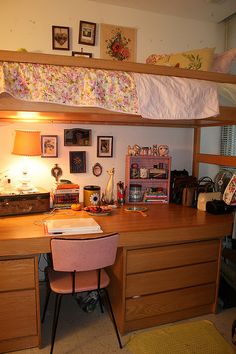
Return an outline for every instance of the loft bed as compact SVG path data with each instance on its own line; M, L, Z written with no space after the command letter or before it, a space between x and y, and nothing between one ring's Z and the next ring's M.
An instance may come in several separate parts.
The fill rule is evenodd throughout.
M236 124L236 105L224 106L219 106L219 114L205 118L175 119L154 119L144 118L137 113L133 114L109 110L99 107L72 106L50 102L33 102L17 98L3 90L0 94L0 121L15 122L15 121L28 122L96 124L123 125L172 127L179 128L194 128L193 175L198 176L199 163L208 163L229 166L236 166L236 157L200 154L200 128L204 127ZM14 64L35 65L52 66L58 70L61 68L82 68L96 70L114 71L120 73L137 73L143 75L149 75L174 78L190 79L195 82L199 81L203 83L207 82L212 83L227 84L236 87L236 75L202 71L189 70L172 67L160 66L145 64L116 62L109 60L86 58L23 52L4 51L0 51L0 63ZM12 82L15 79L13 74ZM0 74L0 84L1 82L1 72Z
M157 119L143 118L136 107L138 103L132 101L130 110L115 110L101 107L93 107L90 101L88 106L84 105L80 106L54 103L50 97L50 102L40 102L41 98L33 100L16 97L3 89L0 93L0 121L21 121L25 120L23 112L35 112L30 116L30 121L44 122L98 124L129 125L177 127L188 127L193 128L209 126L234 124L236 121L236 105L224 106L219 106L219 114L195 119L196 116L174 119L170 116L166 119L159 119L157 114ZM125 63L108 60L74 57L23 52L4 51L0 51L0 63L26 65L21 70L22 72L27 71L27 65L40 65L45 66L43 70L46 70L51 67L56 68L60 72L64 69L72 70L80 68L86 70L100 70L110 73L125 73L133 75L133 73L141 74L140 77L147 76L157 76L161 78L182 78L192 82L228 84L236 87L236 75L190 70L172 67L149 65L151 64ZM126 78L122 78L123 82L128 86L127 82ZM0 84L1 82L1 71L0 73ZM35 88L39 85L37 81ZM113 102L116 103L116 97ZM11 80L15 80L14 76Z

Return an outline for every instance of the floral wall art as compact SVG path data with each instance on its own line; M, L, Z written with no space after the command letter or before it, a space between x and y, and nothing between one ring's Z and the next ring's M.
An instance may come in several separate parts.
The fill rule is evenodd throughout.
M124 27L105 24L101 24L100 49L101 54L101 58L106 59L110 59L119 61L123 61L136 62L136 34L137 32L135 28Z

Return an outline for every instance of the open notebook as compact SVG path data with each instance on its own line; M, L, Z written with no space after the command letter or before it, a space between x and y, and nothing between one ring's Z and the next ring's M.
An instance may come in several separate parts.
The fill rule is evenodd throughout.
M78 218L76 219L53 219L45 221L44 224L45 233L49 235L63 235L84 234L97 233L101 233L103 232L99 224L92 218Z

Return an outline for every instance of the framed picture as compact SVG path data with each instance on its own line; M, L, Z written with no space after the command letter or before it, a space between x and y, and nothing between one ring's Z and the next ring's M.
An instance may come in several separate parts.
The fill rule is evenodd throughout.
M137 30L134 28L124 27L106 24L100 24L100 57L103 59L110 59L119 61L136 62L136 44Z
M65 129L64 132L64 146L90 146L92 145L91 138L91 129L84 129L78 128L75 128L71 129Z
M93 174L97 177L99 177L102 173L102 166L98 163L97 163L93 166L92 170Z
M72 51L72 56L81 57L86 57L91 58L92 57L92 53L84 52L83 51L79 52Z
M81 44L90 45L94 46L95 45L96 29L96 23L88 22L84 21L80 21L79 32L79 38L78 43Z
M98 136L97 139L97 157L112 157L113 155L113 137L111 136Z
M46 158L51 158L58 157L58 136L56 135L41 135L41 149L42 153L41 157Z
M69 35L69 27L56 26L52 26L52 48L55 50L69 50L69 44L70 40Z
M86 152L84 151L71 151L69 152L70 166L70 173L85 173L86 171Z

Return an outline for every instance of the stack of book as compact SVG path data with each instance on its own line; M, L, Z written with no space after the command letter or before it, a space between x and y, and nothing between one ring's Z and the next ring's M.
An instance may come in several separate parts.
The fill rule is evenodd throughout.
M166 193L162 191L158 191L156 192L145 192L144 195L143 201L145 202L166 203L168 202L168 198Z
M79 203L79 185L77 184L70 183L66 184L59 184L54 191L53 200L53 204L54 208L64 209L69 208L70 208L72 204L76 204Z

